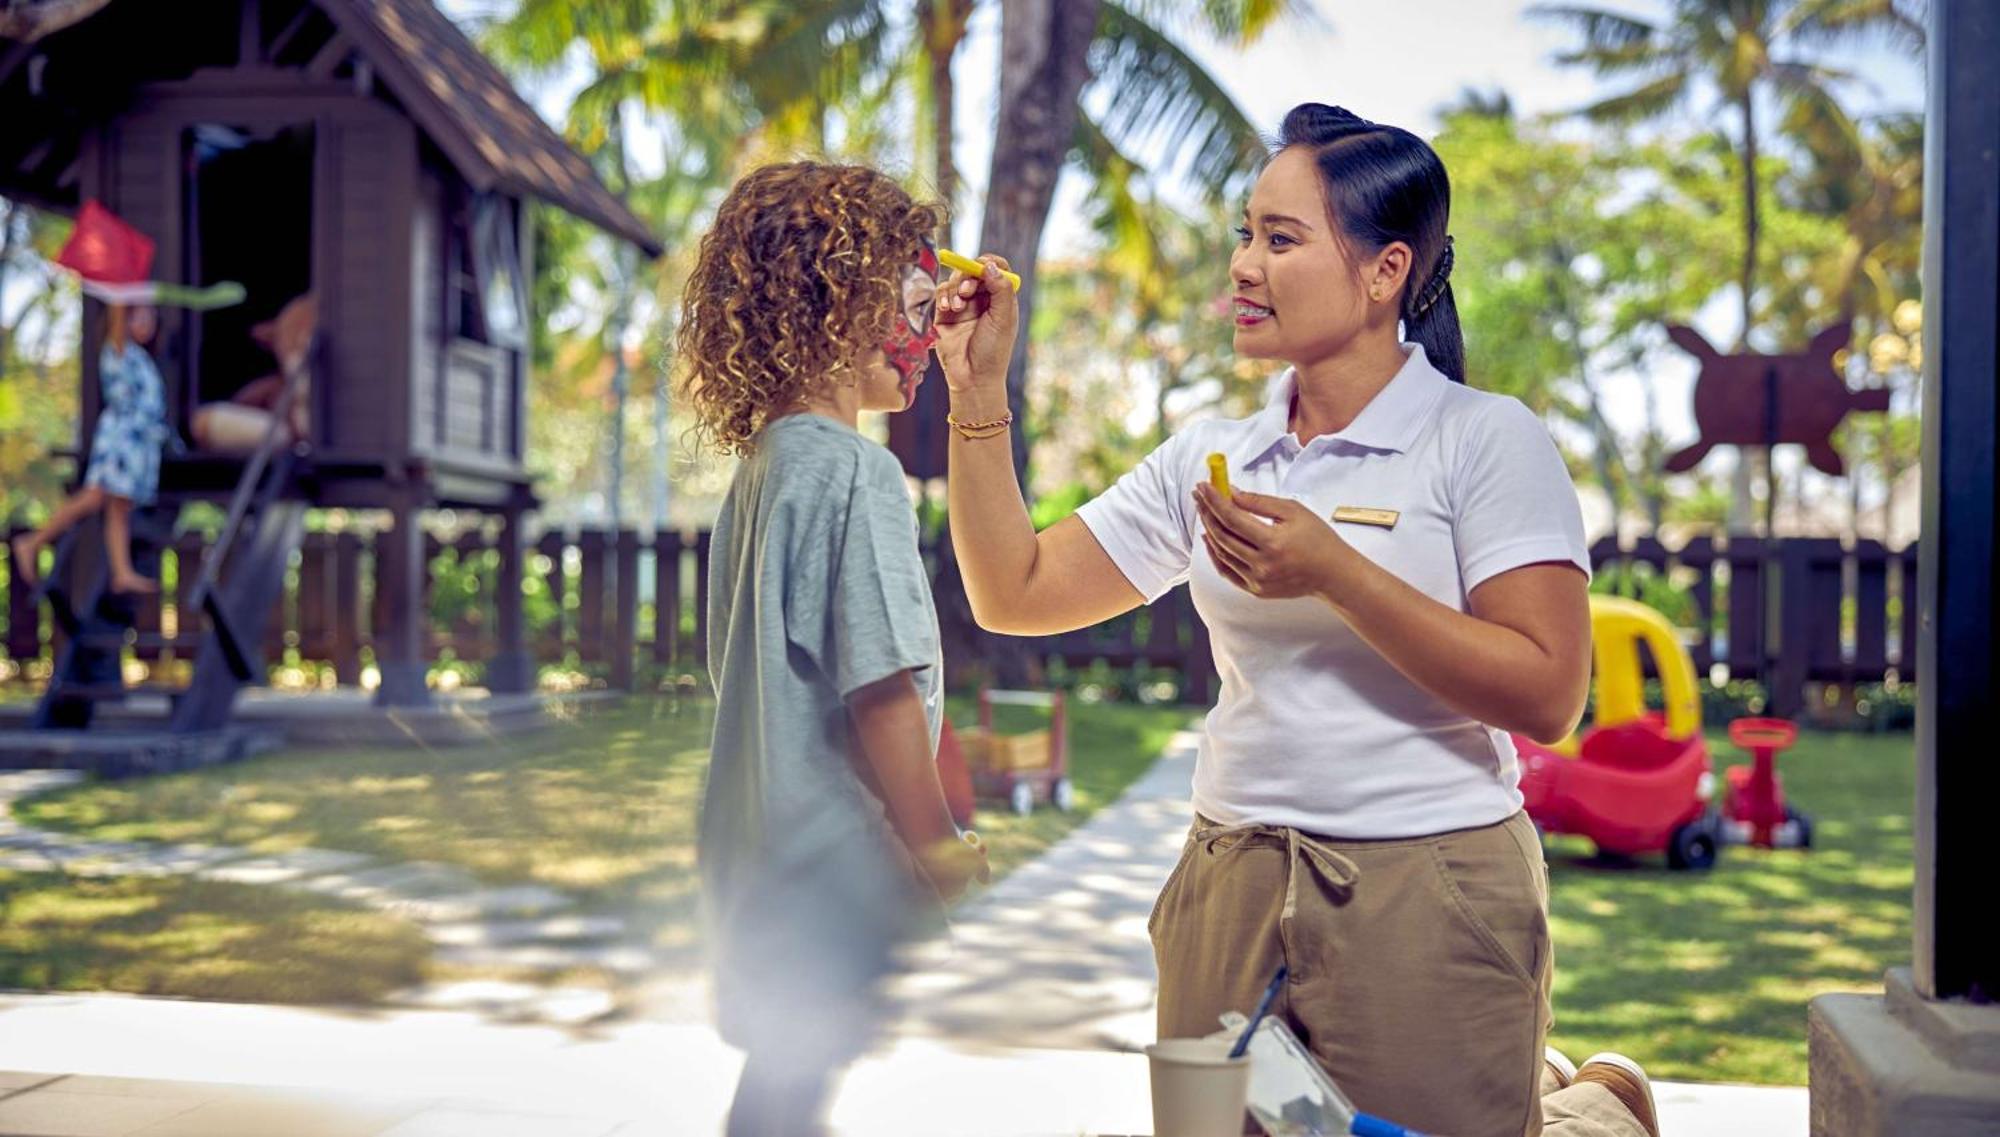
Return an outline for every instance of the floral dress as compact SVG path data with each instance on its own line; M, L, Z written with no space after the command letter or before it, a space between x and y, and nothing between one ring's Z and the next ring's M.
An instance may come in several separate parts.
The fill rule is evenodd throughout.
M100 359L100 381L104 404L98 417L84 484L100 487L107 493L140 504L150 503L156 495L162 446L168 436L162 378L153 359L139 344L128 342L121 350L105 344Z

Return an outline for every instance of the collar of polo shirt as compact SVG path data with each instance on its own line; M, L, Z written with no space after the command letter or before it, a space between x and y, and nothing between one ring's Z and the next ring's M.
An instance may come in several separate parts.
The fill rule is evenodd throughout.
M1315 443L1330 440L1367 449L1400 453L1406 451L1432 416L1436 404L1450 380L1429 363L1421 344L1408 344L1405 364L1346 429L1315 439ZM1261 460L1291 434L1289 427L1291 403L1296 390L1296 371L1288 367L1271 381L1268 401L1231 457L1231 465L1240 469Z

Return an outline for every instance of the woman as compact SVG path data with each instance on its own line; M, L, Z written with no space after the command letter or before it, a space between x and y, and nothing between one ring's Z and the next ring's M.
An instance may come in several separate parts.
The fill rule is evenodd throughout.
M1193 781L1197 823L1153 917L1161 1037L1209 1034L1222 1011L1249 1009L1280 962L1290 976L1275 1006L1361 1108L1429 1132L1513 1136L1542 1129L1541 1079L1567 1080L1543 1054L1551 970L1544 863L1521 801L1510 731L1554 741L1580 718L1589 675L1586 547L1572 486L1545 428L1521 403L1464 386L1464 355L1450 283L1449 184L1439 157L1415 135L1311 103L1286 116L1278 149L1253 190L1230 269L1236 292L1236 350L1289 364L1264 411L1248 419L1200 423L1178 434L1076 515L1036 534L1017 491L1009 446L1004 378L1014 336L1012 298L991 268L978 283L952 279L941 302L952 427L949 492L952 533L974 615L990 630L1036 636L1087 626L1152 601L1185 580L1211 634L1223 688L1206 730ZM1651 1132L1651 1100L1630 1061L1603 1055L1548 1107L1565 1132ZM1226 496L1207 485L1207 455L1224 454L1237 491ZM991 294L977 320L962 319L974 291Z

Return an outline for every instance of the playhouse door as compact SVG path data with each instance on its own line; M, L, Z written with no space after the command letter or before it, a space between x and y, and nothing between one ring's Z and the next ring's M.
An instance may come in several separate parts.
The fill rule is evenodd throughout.
M256 334L259 325L272 319L287 303L311 289L313 277L313 223L316 132L311 123L259 127L218 121L191 124L180 130L185 226L185 278L201 286L229 280L244 285L248 297L243 304L196 315L191 321L190 361L194 369L193 389L202 404L246 397L246 388L278 371L274 356Z

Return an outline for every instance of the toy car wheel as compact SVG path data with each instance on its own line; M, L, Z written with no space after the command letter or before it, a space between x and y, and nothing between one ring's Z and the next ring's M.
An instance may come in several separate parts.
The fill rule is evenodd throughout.
M1802 849L1811 849L1813 841L1813 822L1810 816L1792 807L1786 806L1786 822L1791 831L1790 846Z
M1010 791L1010 803L1013 810L1018 816L1027 816L1032 813L1035 804L1033 787L1025 781L1016 781Z
M1051 801L1055 808L1062 812L1070 812L1074 806L1074 790L1071 780L1065 777L1056 780L1051 790Z
M1670 867L1679 870L1706 870L1714 867L1719 851L1719 842L1715 824L1705 816L1678 827L1671 836L1667 848L1667 858Z

